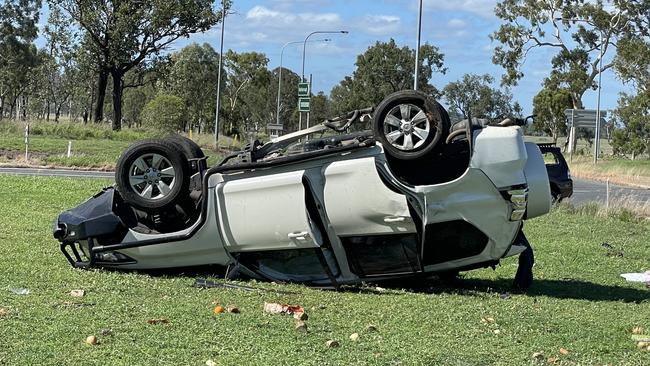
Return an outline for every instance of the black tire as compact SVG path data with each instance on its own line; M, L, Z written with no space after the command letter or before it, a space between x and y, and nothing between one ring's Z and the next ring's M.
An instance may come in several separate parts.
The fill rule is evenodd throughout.
M376 138L382 145L387 154L400 160L415 160L426 156L442 147L449 132L450 120L446 111L435 99L423 93L416 91L407 90L394 93L385 98L376 109L373 118L373 132ZM417 118L421 111L425 118ZM426 130L427 134L422 138L422 130ZM399 111L401 119L395 116ZM402 110L400 106L404 106L408 109ZM400 125L396 127L397 121L401 121ZM418 125L426 128L420 128L416 129ZM394 123L387 123L392 119ZM402 115L406 112L407 116Z
M165 140L178 145L185 155L187 159L198 159L206 157L199 145L192 140L186 137L182 136L178 134L173 134L166 137ZM200 166L198 162L193 162L190 165L191 172L194 173L198 171Z
M171 206L185 199L188 194L188 188L190 175L188 161L178 144L164 140L152 139L137 142L126 149L120 157L117 163L115 176L117 189L125 201L134 207L149 212L154 212Z

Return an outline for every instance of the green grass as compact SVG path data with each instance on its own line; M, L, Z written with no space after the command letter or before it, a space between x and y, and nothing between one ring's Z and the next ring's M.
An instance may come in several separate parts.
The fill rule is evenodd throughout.
M527 294L512 293L505 300L499 295L508 291L518 263L515 258L505 260L497 270L472 270L450 285L432 282L420 290L389 289L384 292L352 290L345 292L322 291L301 286L246 282L251 286L292 291L296 294L191 288L194 276L152 276L144 274L70 269L50 234L52 220L60 211L74 206L105 185L106 181L54 178L0 177L0 198L4 224L0 225L0 306L9 312L0 318L0 365L204 365L209 358L221 365L398 365L545 365L548 357L559 357L562 365L650 365L650 352L638 350L631 338L630 328L641 325L650 334L650 291L641 285L624 282L618 274L647 270L650 266L650 228L646 220L594 217L587 211L575 213L563 208L527 223L526 232L536 250L535 285ZM293 318L262 313L263 302L298 303L307 309L309 333L295 332ZM213 303L238 305L242 313L212 315ZM30 288L30 295L16 296L7 289L16 287ZM625 254L614 256L600 244L607 242ZM147 319L169 318L169 325L148 325ZM100 344L96 346L85 345L84 338L97 334ZM74 298L68 294L72 289L85 289L86 297ZM324 343L331 338L340 341L341 348L327 348ZM535 352L543 352L544 358L537 362L530 357ZM348 340L351 333L361 334L358 343ZM112 328L112 335L101 336L100 329ZM368 324L376 325L378 332L366 332ZM568 356L559 354L560 346L569 350ZM481 322L481 318L494 318L494 323Z
M0 122L0 164L23 166L42 166L113 170L120 154L134 141L147 138L165 136L159 132L133 129L124 129L118 132L111 131L109 127L104 125L85 125L78 123L62 123L58 124L42 122L32 123L29 145L29 158L25 162L24 124L11 121ZM205 154L209 156L208 165L213 165L219 162L224 156L222 151L217 152L207 143L212 141L210 135L201 135L196 138L204 149ZM68 141L72 141L71 157L67 158ZM229 139L223 137L223 146L228 146Z

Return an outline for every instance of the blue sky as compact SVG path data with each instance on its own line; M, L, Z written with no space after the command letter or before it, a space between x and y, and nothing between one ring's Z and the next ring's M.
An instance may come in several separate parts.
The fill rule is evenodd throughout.
M310 32L318 30L348 30L348 35L315 35L311 39L332 38L331 43L317 42L308 44L305 73L313 75L313 90L327 93L346 76L353 72L356 56L378 41L386 41L393 38L400 44L415 48L418 0L234 0L233 14L226 19L224 48L239 52L248 51L264 52L269 59L269 68L279 67L281 46L286 42L303 40ZM490 62L494 45L488 36L499 27L501 21L492 14L496 0L424 0L422 41L437 45L445 55L445 66L449 69L445 75L435 74L430 82L440 89L449 82L457 80L465 73L491 74L498 81L503 73L502 69ZM529 55L523 70L525 75L518 86L512 89L512 93L524 108L524 112L532 112L532 97L539 91L542 80L550 70L551 50L538 49ZM605 110L615 108L619 93L628 89L617 80L613 71L609 70L603 75L602 106ZM220 24L210 31L177 41L173 48L178 49L191 42L210 43L215 49L219 49ZM301 68L302 46L298 44L286 47L282 64L300 74ZM596 92L588 91L583 100L586 108L596 108Z

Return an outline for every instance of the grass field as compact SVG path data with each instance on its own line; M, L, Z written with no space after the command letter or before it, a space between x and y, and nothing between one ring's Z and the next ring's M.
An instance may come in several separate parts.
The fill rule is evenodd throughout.
M450 285L432 281L419 288L378 290L372 287L339 292L310 289L302 286L246 282L249 286L296 292L292 294L235 290L201 290L191 287L195 276L152 276L144 274L76 270L69 267L51 236L51 223L57 214L87 198L107 182L76 179L0 177L0 207L4 216L0 231L0 365L204 365L209 358L219 365L534 365L550 364L577 365L650 365L650 352L638 350L631 338L631 328L641 326L650 334L650 289L621 280L619 273L650 270L650 224L627 216L596 218L562 209L527 223L526 232L536 250L535 285L527 294L507 293L517 265L516 258L506 259L496 271L489 269L468 272ZM299 303L308 311L308 334L295 331L292 317L264 314L263 302ZM214 304L236 304L242 313L213 315ZM83 342L89 334L98 336L99 344L93 347ZM12 293L10 288L28 288L32 293L23 296ZM84 289L87 295L80 298L68 295L73 289ZM149 319L168 318L169 324L147 324ZM340 348L327 348L325 342L331 339L340 341ZM358 342L349 340L351 333L360 333ZM101 329L111 329L110 335L101 335ZM377 327L375 333L366 329L371 324ZM538 359L531 358L534 352L542 352ZM616 249L604 248L606 242Z
M125 129L119 132L113 132L106 126L83 125L78 123L58 124L42 122L33 124L31 136L29 140L29 157L25 161L25 147L24 130L16 122L1 122L0 127L0 165L26 166L64 167L86 169L113 170L120 153L136 140L153 137L158 137L166 135L155 131ZM234 144L231 138L220 138L221 149L218 153L214 148L212 135L194 136L209 157L209 164L215 164L222 159L224 154L222 149L241 145L241 142ZM72 142L71 157L67 157L68 143Z

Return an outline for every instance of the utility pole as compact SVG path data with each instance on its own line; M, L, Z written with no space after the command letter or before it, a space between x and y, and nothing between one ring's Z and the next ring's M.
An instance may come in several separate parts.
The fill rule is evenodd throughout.
M422 13L423 4L423 0L419 0L418 24L417 33L416 50L415 50L414 85L413 89L416 90L418 89L419 65L419 54L421 38Z
M220 101L220 95L222 74L223 64L223 55L224 37L224 33L226 13L226 9L225 4L226 0L222 0L222 8L221 31L221 40L220 45L219 64L218 76L217 89L216 112L215 121L214 136L215 148L219 147L218 146L218 137Z
M603 54L603 42L605 42L602 31L601 29L600 34L601 40L600 51L599 70L598 93L597 102L596 123L596 127L594 149L594 165L598 162L599 151L600 147L600 135L601 115L601 111L600 107L601 97L602 70Z

